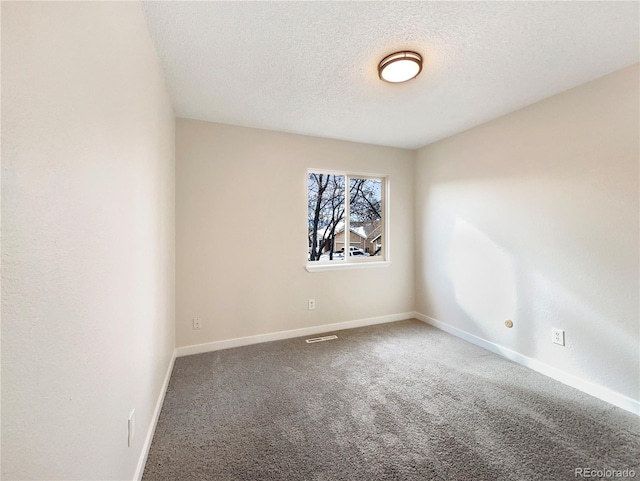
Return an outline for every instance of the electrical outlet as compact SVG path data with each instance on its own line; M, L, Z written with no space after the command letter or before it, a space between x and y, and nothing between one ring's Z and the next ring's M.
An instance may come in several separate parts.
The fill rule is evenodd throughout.
M132 409L132 410L129 415L128 422L128 447L131 447L133 443L134 436L135 430L135 409Z
M314 310L316 306L316 304L315 299L309 299L308 302L308 309L310 310Z
M198 330L202 328L201 319L199 318L194 318L193 321L193 328L194 330Z
M562 345L560 346L565 346L565 334L564 330L556 328L552 328L552 342L555 344Z

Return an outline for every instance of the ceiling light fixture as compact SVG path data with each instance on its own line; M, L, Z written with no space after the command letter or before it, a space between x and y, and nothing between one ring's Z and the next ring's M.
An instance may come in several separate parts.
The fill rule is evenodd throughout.
M418 76L422 69L422 64L423 60L421 55L415 52L409 51L402 51L390 55L384 58L378 65L378 71L380 79L393 83L401 83L412 79Z

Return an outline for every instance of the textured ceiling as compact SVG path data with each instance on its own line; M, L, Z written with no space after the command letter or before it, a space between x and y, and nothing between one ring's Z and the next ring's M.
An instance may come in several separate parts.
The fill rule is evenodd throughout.
M639 61L639 2L525 2L143 2L149 29L162 61L177 115L182 117L368 143L415 149ZM407 84L386 84L377 78L377 63L395 50L414 50L426 57L422 75Z

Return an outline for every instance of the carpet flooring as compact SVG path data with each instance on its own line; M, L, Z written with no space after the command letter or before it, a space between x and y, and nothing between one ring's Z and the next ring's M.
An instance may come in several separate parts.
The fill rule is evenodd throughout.
M232 480L260 481L449 480L461 481L536 480L547 481L580 479L575 468L633 470L640 479L640 418L425 324L416 319L331 333L339 339L309 345L299 338L177 358L143 475L143 481ZM605 476L588 479L621 479Z

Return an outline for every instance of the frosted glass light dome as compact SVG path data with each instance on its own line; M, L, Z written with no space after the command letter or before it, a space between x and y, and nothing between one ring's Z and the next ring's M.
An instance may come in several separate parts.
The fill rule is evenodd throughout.
M393 83L401 83L415 78L422 70L422 56L416 52L404 51L392 54L384 58L380 63L378 67L379 76L382 80Z

